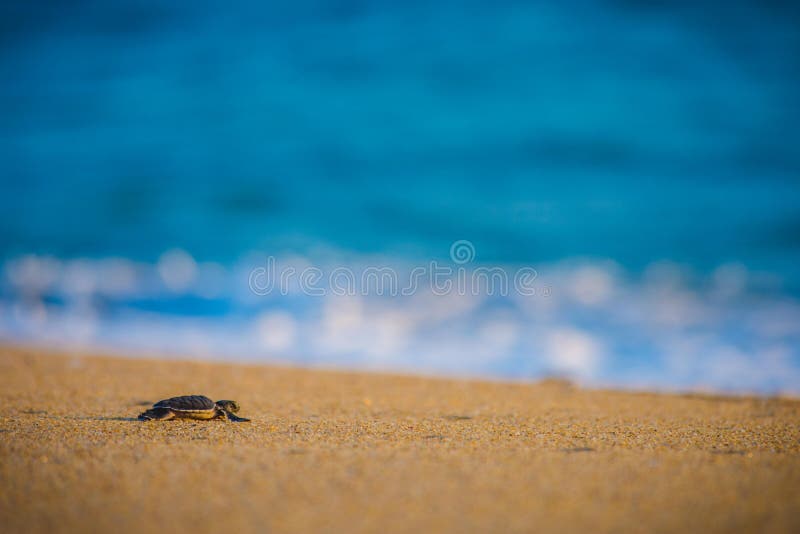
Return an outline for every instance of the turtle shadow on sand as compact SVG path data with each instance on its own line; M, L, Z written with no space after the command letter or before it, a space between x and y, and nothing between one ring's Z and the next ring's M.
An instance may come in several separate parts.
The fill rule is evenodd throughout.
M138 420L133 417L126 417L118 416L114 417L108 416L68 416L65 418L80 420L108 421L125 421L134 422Z

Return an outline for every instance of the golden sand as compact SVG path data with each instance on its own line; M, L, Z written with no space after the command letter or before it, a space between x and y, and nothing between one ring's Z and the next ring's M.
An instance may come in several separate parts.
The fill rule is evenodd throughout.
M182 532L549 532L800 532L800 400L667 395L583 390L558 381L527 385L288 369L275 367L57 355L32 350L0 348L0 530L4 532L144 532L170 530ZM164 397L194 393L237 400L250 423L175 421L142 423L134 419L146 406Z

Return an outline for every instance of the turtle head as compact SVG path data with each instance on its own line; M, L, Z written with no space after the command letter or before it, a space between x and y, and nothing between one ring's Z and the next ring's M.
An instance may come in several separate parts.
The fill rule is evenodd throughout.
M216 402L216 406L221 410L231 413L238 413L239 409L239 405L236 401L228 400L220 400Z

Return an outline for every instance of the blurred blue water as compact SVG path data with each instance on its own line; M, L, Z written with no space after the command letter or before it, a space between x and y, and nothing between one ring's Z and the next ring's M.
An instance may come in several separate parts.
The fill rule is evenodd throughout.
M800 119L800 11L795 3L743 1L725 3L679 2L647 7L624 1L576 1L557 5L520 2L232 2L225 5L191 2L6 2L0 9L0 255L8 269L0 294L0 336L41 339L41 332L21 326L31 301L43 302L49 315L71 316L71 301L52 289L20 284L20 270L42 268L19 257L55 258L59 281L70 263L85 258L93 274L106 258L120 258L149 272L165 251L177 248L222 270L223 298L135 292L91 311L102 326L91 337L128 347L134 331L162 340L152 329L125 319L129 310L192 322L198 315L239 326L264 311L234 303L249 253L297 255L312 261L335 256L348 265L378 256L384 264L401 264L446 258L451 242L461 238L474 242L480 262L501 266L550 265L551 272L572 275L560 262L572 258L611 259L637 295L653 265L665 260L682 265L701 280L690 287L698 308L708 304L713 281L731 265L748 273L737 304L714 302L711 309L733 315L732 325L755 308L793 319L800 282L800 158L797 130ZM603 334L614 341L601 378L612 383L654 380L665 386L704 382L667 373L652 360L659 346L651 337L634 343L637 328L620 331L573 308L559 314L559 325ZM757 350L785 350L782 381L709 380L715 386L797 390L798 355L793 335L768 342L753 334L734 335L717 321L705 329L758 366ZM537 376L549 369L529 361L532 348L517 344L506 357L469 369L482 374ZM299 312L319 305L296 300L269 303L307 326ZM407 348L394 350L391 362L426 369ZM514 318L522 326L542 323L538 316ZM434 368L461 369L457 356ZM295 353L316 354L310 347L292 345ZM472 339L465 332L448 346ZM353 363L342 355L324 361ZM403 339L419 339L413 329Z

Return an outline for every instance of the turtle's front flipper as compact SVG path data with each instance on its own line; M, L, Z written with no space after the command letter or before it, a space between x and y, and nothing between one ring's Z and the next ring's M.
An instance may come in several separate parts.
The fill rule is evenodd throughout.
M142 413L137 418L142 421L155 420L167 420L171 419L175 417L175 413L171 410L167 408L154 408L146 411Z
M225 415L226 415L229 421L236 422L246 422L250 421L250 419L238 417L238 416L228 411L225 411Z

